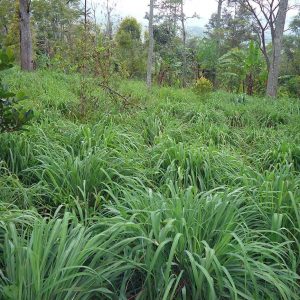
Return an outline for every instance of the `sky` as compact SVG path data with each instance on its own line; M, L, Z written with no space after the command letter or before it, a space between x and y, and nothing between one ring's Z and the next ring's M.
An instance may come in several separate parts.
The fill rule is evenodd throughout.
M212 14L217 11L217 0L185 0L184 10L187 17L194 15L196 12L200 19L189 19L187 23L189 26L193 26L204 27L208 22ZM123 18L123 17L130 16L134 17L146 27L148 22L144 18L146 13L149 9L149 0L109 0L112 2L116 2L116 6L115 13ZM106 1L104 0L89 0L98 5L97 11L100 16L101 8ZM297 12L297 10L293 10L288 13L288 22ZM291 2L299 3L300 0L294 0Z
M217 9L217 5L215 0L186 0L184 8L186 16L192 16L195 12L200 16L200 20L195 20L193 21L201 26L204 26L208 21L210 17ZM145 13L148 9L149 0L119 0L118 9L122 15L130 15L136 17L138 20L142 20L145 15Z
M215 0L186 0L184 8L186 16L191 16L197 13L200 17L200 19L194 20L189 21L190 25L194 25L203 27L208 21L210 17L217 9L217 5ZM146 20L144 19L146 12L149 10L148 5L150 0L114 0L117 4L116 9L116 13L122 17L131 16L136 18L140 22L146 25ZM97 3L103 3L103 0L91 0Z

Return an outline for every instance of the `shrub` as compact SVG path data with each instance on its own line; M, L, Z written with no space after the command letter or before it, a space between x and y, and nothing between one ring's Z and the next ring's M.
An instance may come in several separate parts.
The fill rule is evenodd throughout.
M289 93L293 96L300 97L300 76L297 76L293 77L293 78L289 80L287 88L288 88Z
M11 92L2 82L2 78L0 76L0 133L6 131L13 131L19 129L31 119L32 115L32 110L26 111L21 107L17 107L16 104L20 101L26 98L21 91L17 94ZM12 67L12 63L14 59L12 51L6 50L0 50L0 71L8 69Z
M211 92L213 88L213 86L212 82L204 77L200 77L196 82L194 88L195 92L198 94L206 94Z

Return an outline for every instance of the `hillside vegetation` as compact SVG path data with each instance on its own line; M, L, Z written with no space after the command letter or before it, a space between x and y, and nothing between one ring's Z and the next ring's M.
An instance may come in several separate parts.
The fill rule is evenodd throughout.
M101 89L96 79L84 79L84 85L80 76L48 71L25 73L13 68L5 73L6 81L15 92L21 89L30 97L22 105L35 108L35 119L24 131L0 133L0 298L5 299L250 299L299 299L300 239L300 101L295 99L282 98L275 100L218 92L198 96L192 89L179 89L168 87L154 87L150 94L143 82L121 80L115 83L120 93L126 96L127 102ZM88 111L83 117L79 111L83 89Z

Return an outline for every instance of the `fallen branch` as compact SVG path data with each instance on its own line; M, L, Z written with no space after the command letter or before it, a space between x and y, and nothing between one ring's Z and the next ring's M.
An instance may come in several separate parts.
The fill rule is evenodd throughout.
M129 99L123 95L121 94L117 91L113 89L109 86L103 83L100 83L100 86L105 90L111 95L114 95L118 97L123 101L123 105L126 106L128 106L130 103Z

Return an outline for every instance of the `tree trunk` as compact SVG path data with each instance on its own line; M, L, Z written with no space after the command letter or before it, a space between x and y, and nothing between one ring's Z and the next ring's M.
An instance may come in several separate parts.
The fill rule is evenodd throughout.
M285 26L286 18L288 7L288 0L280 0L277 17L276 19L272 53L270 60L270 65L268 77L267 90L267 96L276 97L277 93L279 75L281 54L283 41L283 35Z
M216 26L216 30L217 38L216 40L218 57L221 57L221 28L222 14L223 4L224 0L217 0L218 4L217 15ZM214 88L218 88L218 84L217 75L216 73L215 76L213 78L213 84Z
M110 42L113 39L112 34L113 34L112 30L113 30L112 26L113 26L111 18L111 15L113 10L113 6L110 6L109 0L107 0L106 3L106 12L107 14L106 19L107 17L106 24L106 36Z
M30 2L27 0L19 0L19 19L20 25L19 23L20 29L20 51L21 65L21 69L25 71L31 71L33 70L32 47L32 41L30 25Z
M223 2L225 0L218 0L218 4L217 17L217 28L220 29L221 25L222 12L222 8Z
M150 90L152 86L152 74L153 64L154 44L153 24L154 10L154 0L150 0L150 5L149 24L149 45L148 54L147 73L147 85Z
M220 35L221 28L222 12L222 8L224 0L218 0L218 5L216 26L217 32L217 41L218 51L219 51L221 39L221 33Z
M252 96L254 92L254 77L252 73L251 71L251 73L247 75L246 79L247 93L248 95Z
M84 3L84 26L85 32L86 34L87 26L87 0L85 0Z
M183 71L182 78L182 86L185 87L186 87L187 66L187 59L186 42L186 33L185 22L185 18L183 6L183 1L185 0L181 0L181 12L180 16L182 25L182 33L183 51L183 58L182 73Z

